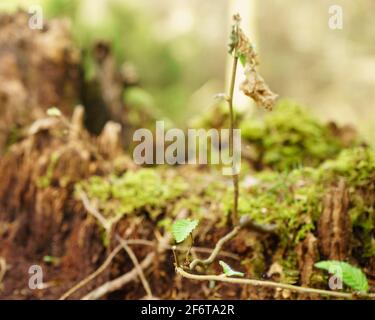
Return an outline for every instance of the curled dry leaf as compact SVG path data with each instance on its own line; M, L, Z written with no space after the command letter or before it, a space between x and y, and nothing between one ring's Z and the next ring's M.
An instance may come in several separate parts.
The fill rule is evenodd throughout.
M253 46L251 42L240 27L239 27L241 19L238 13L233 16L234 25L233 23L230 40L231 39L229 46L229 54L234 52L236 56L240 59L243 65L248 64L252 66L258 65L258 58Z
M250 40L239 26L240 22L240 16L237 14L233 16L234 24L232 30L230 48L229 52L233 53L237 56L245 67L245 74L246 78L240 87L244 94L253 99L257 105L263 107L268 110L272 110L278 95L272 92L260 74L257 72L256 67L259 63L258 57Z
M246 78L240 87L244 94L248 96L254 100L258 106L261 106L268 110L272 110L278 95L272 92L264 80L257 72L254 67L248 65L245 70L245 74Z
M239 56L244 58L245 63L251 66L255 66L259 64L258 56L257 55L255 51L253 46L248 38L245 34L242 29L238 29L237 43L237 47L236 49Z

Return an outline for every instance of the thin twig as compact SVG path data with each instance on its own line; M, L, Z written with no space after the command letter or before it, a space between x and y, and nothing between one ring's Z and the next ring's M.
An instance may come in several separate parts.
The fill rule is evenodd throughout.
M110 254L102 265L95 271L87 277L79 282L60 297L59 300L65 300L69 296L70 296L79 289L86 285L95 278L101 273L109 266L113 259L123 247L120 243ZM178 251L186 251L190 247L179 247L167 245L161 245L149 240L137 239L123 239L124 243L128 245L141 245L153 247L159 246L161 248L166 250L170 250L174 252L173 250ZM229 252L221 251L219 255L230 258L235 260L239 260L238 256ZM198 247L192 247L191 249L197 252L206 253L211 253L212 249L208 248ZM2 271L0 274L0 279L1 277Z
M150 287L147 281L142 269L139 265L138 260L134 252L128 245L122 237L117 234L115 234L116 239L118 240L129 256L134 265L137 272L146 292L147 296L151 298L152 294ZM80 192L80 197L84 206L88 213L92 214L95 217L108 233L109 233L111 229L111 225L108 221L90 202L87 196L84 192Z
M156 253L151 251L142 261L142 262L138 264L138 268L136 267L127 273L113 280L107 282L85 295L81 300L87 300L98 299L109 293L122 288L126 283L130 282L140 275L139 270L143 270L149 267L154 260ZM107 221L96 208L93 208L87 196L84 192L81 192L81 199L88 200L83 203L86 209L90 213L95 213L94 216L99 217L98 221ZM171 237L170 233L166 233L163 238L159 241L158 252L162 252L169 242ZM184 213L182 213L177 216L177 219L183 218ZM126 244L130 244L124 240L120 237ZM146 243L142 239L143 244Z
M232 283L237 284L249 285L259 287L270 287L282 289L286 289L294 292L307 293L311 293L315 294L331 296L341 298L352 299L357 297L364 298L375 299L375 294L371 293L369 294L361 293L357 293L353 294L326 290L303 287L293 285L260 280L250 279L245 279L228 277L224 275L198 275L189 273L185 271L180 267L176 267L176 272L183 277L193 280L204 281L215 281Z
M215 247L208 258L203 260L199 259L195 259L190 263L189 267L192 271L198 264L204 265L207 265L212 263L216 258L220 252L220 251L225 243L230 240L235 236L237 235L240 230L242 226L238 226L234 227L232 231L227 234L218 241Z
M100 298L109 293L114 291L119 290L126 284L132 281L138 277L138 271L135 267L132 270L121 276L113 280L107 282L85 295L81 300L95 300ZM155 257L155 252L150 252L142 261L139 265L143 270L149 267L152 263Z
M111 226L110 222L96 209L96 207L91 204L85 192L81 191L79 194L79 196L87 212L94 216L104 228L107 232L110 232Z
M134 267L132 270L125 274L113 280L107 282L92 291L83 297L82 300L93 300L98 299L109 293L120 289L127 283L131 282L136 278L138 274L137 270ZM151 251L143 260L140 264L140 266L143 270L147 268L151 265L154 260L156 253ZM162 252L167 243L169 243L171 236L168 232L163 238L159 240L160 245L158 248L158 252ZM179 215L177 218L180 219Z
M133 263L138 273L139 277L146 292L148 298L152 298L153 297L151 289L149 284L144 274L142 269L139 264L138 260L134 252L128 245L120 236L116 235L116 239L118 240L129 256Z
M64 300L68 297L91 281L95 278L107 268L110 264L115 256L120 252L123 247L120 243L110 254L104 262L98 269L82 280L70 289L59 298L59 300Z

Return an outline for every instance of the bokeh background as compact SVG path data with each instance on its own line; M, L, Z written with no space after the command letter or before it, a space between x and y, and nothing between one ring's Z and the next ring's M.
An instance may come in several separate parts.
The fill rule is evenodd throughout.
M375 121L375 29L372 16L375 11L375 0L328 0L322 1L300 0L162 0L155 1L139 0L0 0L0 11L14 11L20 6L26 8L33 4L42 5L46 18L66 16L71 22L75 40L80 47L87 48L96 40L103 39L111 42L118 65L133 70L139 78L140 87L130 89L123 96L131 103L141 103L181 126L186 125L187 121L210 106L214 94L225 90L228 59L227 42L230 25L230 17L234 10L239 11L244 18L243 26L254 42L261 59L261 72L273 90L283 97L292 99L309 109L316 116L324 120L333 120L341 124L354 124L371 145L375 145L375 132L373 128ZM342 30L331 30L328 26L330 5L342 5L344 24ZM85 74L89 79L91 70L90 56L85 60ZM238 107L244 102L238 100Z

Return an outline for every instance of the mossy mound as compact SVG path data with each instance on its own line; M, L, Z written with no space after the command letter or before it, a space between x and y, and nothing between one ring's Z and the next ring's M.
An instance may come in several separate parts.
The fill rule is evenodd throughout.
M142 211L148 213L152 219L156 218L168 204L183 194L187 188L187 184L179 177L174 175L170 172L163 174L162 172L152 169L141 169L137 171L129 171L119 176L115 175L111 175L107 177L94 176L89 179L78 184L76 187L77 192L82 191L86 192L89 198L96 202L99 208L107 219L112 222L116 222L126 214L137 213Z
M324 161L336 157L341 150L359 145L359 140L353 128L347 126L341 128L332 123L322 123L310 115L305 108L291 101L283 100L278 103L272 112L252 115L238 112L236 116L238 125L241 130L242 137L245 147L243 151L243 157L249 160L255 169L260 170L267 168L279 171L291 170L297 167L304 166L316 167ZM229 115L228 106L224 103L218 103L210 108L205 112L191 121L190 126L197 128L229 128Z
M287 170L303 165L308 166L316 166L326 160L337 156L340 151L345 148L355 146L355 141L343 142L334 130L328 125L321 123L311 116L300 106L292 102L286 101L280 101L272 113L267 113L262 120L250 118L242 121L240 125L243 139L249 144L255 147L256 153L255 158L257 163L260 163L264 167L269 167L280 171Z
M287 172L266 171L244 176L241 181L239 204L239 215L247 215L256 223L262 225L276 224L277 228L276 233L280 241L279 246L285 249L293 247L307 236L308 232L314 232L322 209L322 199L330 185L341 179L345 179L350 193L350 214L353 225L361 236L359 240L364 246L364 256L373 255L372 235L374 228L374 200L362 191L373 190L375 182L375 151L365 147L356 148L343 150L336 159L326 161L316 168L309 167L297 168ZM127 172L120 176L99 177L95 176L77 185L78 190L84 190L109 220L117 221L127 214L147 213L152 219L162 218L160 226L166 226L175 213L185 209L195 218L217 220L219 225L224 223L233 205L233 192L230 180L213 172L208 175L202 172L191 174L180 174L178 170L150 168ZM170 216L163 214L168 205Z
M244 168L240 177L239 215L248 217L258 226L274 226L272 233L262 234L256 229L245 230L240 239L234 240L233 251L241 255L241 265L250 277L260 277L278 268L283 270L277 281L322 287L327 283L313 266L315 262L329 258L323 244L338 241L344 259L364 268L373 263L375 255L375 239L374 235L375 217L375 151L365 146L346 147L328 128L306 115L298 106L280 105L278 112L266 116L265 124L259 126L260 134L245 132L244 137L259 147L261 160L268 159L265 155L275 149L283 158L276 163L264 163L264 169L260 171ZM172 168L152 168L129 171L122 175L112 175L105 177L93 177L77 185L77 191L83 190L107 218L115 223L128 214L144 214L151 219L157 228L168 229L178 212L185 211L190 218L200 219L196 239L198 245L211 245L212 237L226 229L225 225L233 207L233 191L231 178L222 175L216 169L200 170L194 167L184 166ZM343 215L320 231L323 215ZM327 228L338 229L348 226L347 236L340 239L341 234L327 233ZM342 198L335 198L338 186L343 186ZM294 150L289 158L287 147Z

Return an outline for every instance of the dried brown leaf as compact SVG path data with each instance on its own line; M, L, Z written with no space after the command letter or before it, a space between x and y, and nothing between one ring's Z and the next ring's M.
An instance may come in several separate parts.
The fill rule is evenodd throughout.
M272 92L264 80L257 72L254 67L248 66L245 71L246 78L240 87L244 94L248 96L254 100L258 106L263 107L268 110L272 110L278 95Z

